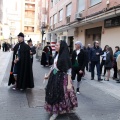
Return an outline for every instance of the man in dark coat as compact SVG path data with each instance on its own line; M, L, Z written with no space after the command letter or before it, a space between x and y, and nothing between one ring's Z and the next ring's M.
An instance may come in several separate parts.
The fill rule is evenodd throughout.
M30 48L30 55L32 65L33 63L33 55L36 54L36 49L34 45L33 47L32 40L31 39L27 41Z
M14 90L17 89L24 90L28 88L34 88L33 74L32 70L32 66L30 56L30 48L24 41L24 35L23 33L19 33L18 37L18 41L19 43L15 45L14 49L13 50L13 57L11 69L10 76L8 84L10 86L12 84L16 86L13 88Z
M90 55L91 69L91 80L94 80L94 71L95 65L97 69L98 81L102 81L100 71L100 57L103 53L101 48L99 46L99 42L97 41L94 42L94 47L92 47L90 51Z
M79 88L80 88L81 79L83 75L86 63L86 54L84 50L82 48L82 43L80 41L76 41L75 44L75 48L77 49L73 51L72 58L72 80L74 81L77 73L77 94L80 94Z
M45 46L42 53L41 64L41 65L45 66L48 65L48 66L52 65L52 49L50 45L50 42L47 42L47 46Z

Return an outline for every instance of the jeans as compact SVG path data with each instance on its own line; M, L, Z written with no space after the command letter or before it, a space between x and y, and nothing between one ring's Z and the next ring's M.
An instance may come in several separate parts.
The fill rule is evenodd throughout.
M91 64L91 78L95 79L94 78L94 71L96 65L97 70L98 80L101 79L100 70L100 61L92 61Z

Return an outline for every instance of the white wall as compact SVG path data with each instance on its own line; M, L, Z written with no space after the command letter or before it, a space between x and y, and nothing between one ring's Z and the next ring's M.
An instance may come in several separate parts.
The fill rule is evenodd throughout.
M103 48L105 45L108 45L113 48L114 51L115 46L120 46L120 27L114 27L116 28L112 27L114 28L108 28L104 29L104 34L102 34L102 40L101 44Z

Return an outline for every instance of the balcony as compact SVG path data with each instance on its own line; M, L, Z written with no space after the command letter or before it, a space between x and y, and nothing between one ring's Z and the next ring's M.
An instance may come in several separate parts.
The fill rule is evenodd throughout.
M35 17L35 12L29 11L25 11L25 18L30 18L34 19Z
M34 4L35 4L35 0L25 0L25 3Z
M31 11L35 11L35 5L25 4L25 10Z
M34 27L26 26L24 28L24 32L34 32Z

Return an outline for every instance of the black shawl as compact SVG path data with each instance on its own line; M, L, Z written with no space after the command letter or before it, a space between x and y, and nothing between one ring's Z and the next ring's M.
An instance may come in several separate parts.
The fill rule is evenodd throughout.
M64 41L60 41L60 49L58 58L57 67L59 70L66 73L68 69L70 69L72 65L71 64L70 56L68 47L66 42Z

